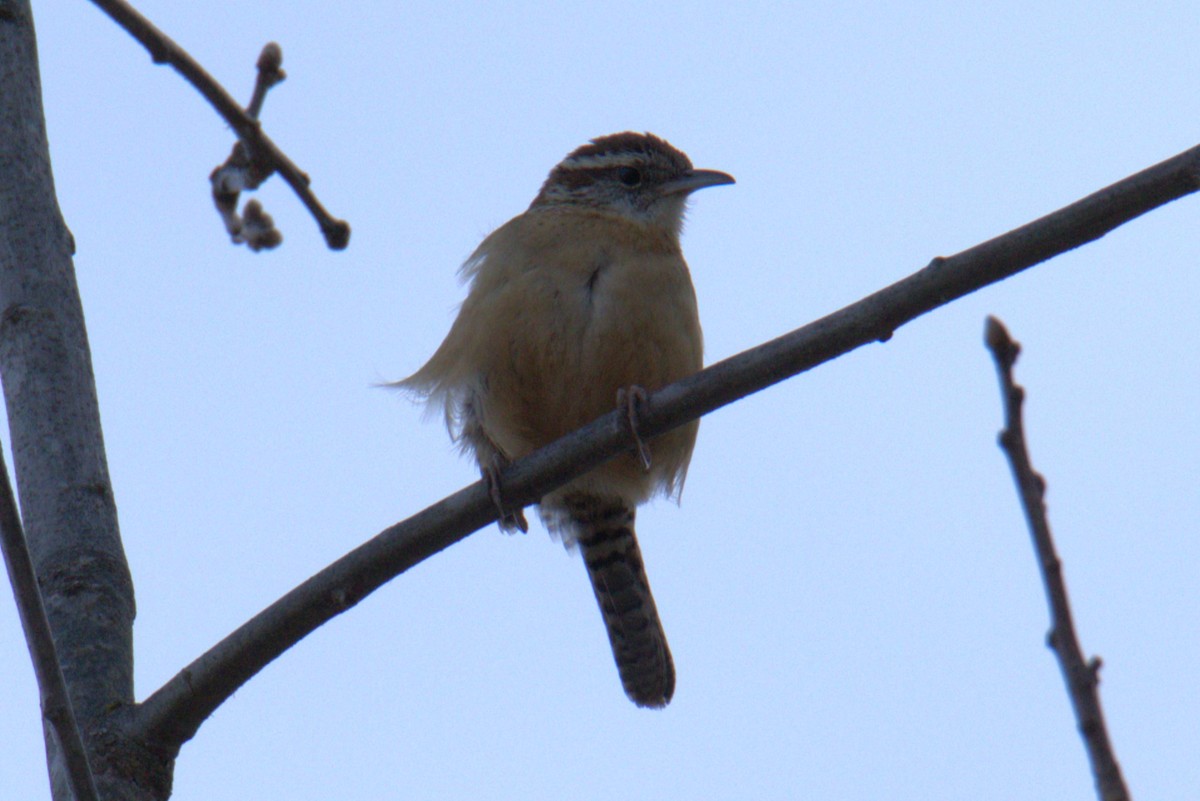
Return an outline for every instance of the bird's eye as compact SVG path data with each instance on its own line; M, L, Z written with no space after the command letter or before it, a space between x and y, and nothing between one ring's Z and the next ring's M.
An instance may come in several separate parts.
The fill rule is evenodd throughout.
M641 172L637 169L632 167L621 167L618 171L618 178L623 184L629 187L635 187L641 183L642 179Z

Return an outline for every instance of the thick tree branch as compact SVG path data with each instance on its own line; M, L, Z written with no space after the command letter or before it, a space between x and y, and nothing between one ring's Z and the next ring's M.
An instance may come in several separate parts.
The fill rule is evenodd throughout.
M0 455L0 542L39 689L43 716L54 730L67 770L67 776L76 801L98 801L98 793L65 681L20 519L13 491L4 460Z
M1104 235L1121 224L1170 201L1196 191L1200 148L1194 148L1104 189L1047 216L949 258L935 258L926 268L837 312L779 338L725 360L653 394L639 409L639 431L649 438L868 343L887 340L896 328L939 306ZM403 571L496 519L496 508L481 481L391 527L297 587L204 654L147 699L139 708L134 723L138 735L174 747L191 738L205 718L243 683L310 632ZM549 491L630 447L629 434L620 414L615 411L508 467L500 476L508 503L524 506L535 502Z
M263 131L255 115L246 110L197 62L179 45L123 0L92 0L95 4L143 45L149 52L154 63L170 65L194 86L235 131L248 152L247 157L264 179L276 171L284 178L317 222L330 249L343 250L349 242L350 228L347 222L332 217L309 188L310 180L275 144Z
M1004 402L1005 426L999 437L999 443L1009 460L1033 541L1052 617L1048 643L1058 658L1079 728L1087 749L1099 797L1103 801L1126 801L1130 798L1108 736L1098 694L1100 660L1085 661L1072 619L1062 567L1052 539L1044 504L1045 484L1043 477L1033 469L1027 448L1022 416L1024 389L1014 382L1013 368L1021 348L1010 337L1002 323L994 317L988 317L985 340L994 357Z
M71 257L73 242L55 198L45 127L32 16L28 0L9 0L10 18L0 21L0 267L0 369L24 534L76 719L86 745L95 783L106 798L136 772L136 787L150 788L149 769L122 758L118 726L112 723L112 711L133 705L132 624L135 610L132 584L122 546L106 459L87 336ZM64 747L46 723L48 767L55 799L72 797ZM126 792L121 798L142 798Z
M8 496L3 514L7 533L22 531L26 557L10 561L17 596L27 599L21 610L41 688L50 790L56 800L95 798L97 794L122 801L160 801L170 795L174 752L127 740L125 723L134 710L132 626L135 611L132 583L121 542L105 454L88 341L72 260L74 243L57 206L47 141L30 0L0 0L0 368L20 503L20 527L14 524L15 505ZM37 631L29 603L39 592L52 639Z

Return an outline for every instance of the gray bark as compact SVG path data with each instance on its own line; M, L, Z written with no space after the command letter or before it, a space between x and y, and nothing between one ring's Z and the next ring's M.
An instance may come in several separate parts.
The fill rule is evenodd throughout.
M28 543L63 670L102 796L115 799L165 798L162 776L151 782L122 735L120 721L133 702L132 659L133 588L120 537L104 449L88 342L72 263L73 243L56 202L46 134L32 15L28 0L0 0L0 368L21 510ZM55 738L47 731L48 762L54 799L70 799Z

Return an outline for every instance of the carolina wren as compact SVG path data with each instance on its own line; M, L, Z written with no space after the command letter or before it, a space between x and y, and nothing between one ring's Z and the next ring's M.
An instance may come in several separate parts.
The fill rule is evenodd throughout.
M452 437L478 461L501 509L500 527L526 529L522 513L504 510L497 478L500 468L612 410L618 401L627 411L635 440L637 400L644 395L702 368L702 337L694 291L679 239L687 197L696 189L735 182L728 173L695 169L686 155L654 135L626 132L598 138L572 152L552 170L529 209L490 234L461 268L470 289L450 332L430 360L412 376L395 384L442 408ZM608 633L624 689L638 706L663 707L671 700L675 681L673 662L648 583L634 529L635 508L657 494L679 497L699 426L693 422L651 440L652 460L638 439L637 453L623 454L540 499L539 514L550 531L581 550Z

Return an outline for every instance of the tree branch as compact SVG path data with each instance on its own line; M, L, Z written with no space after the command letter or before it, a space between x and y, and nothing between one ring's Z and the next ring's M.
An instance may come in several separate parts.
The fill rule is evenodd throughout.
M1024 390L1014 382L1013 368L1020 350L1020 345L1012 340L1002 323L993 316L987 319L985 339L995 361L1004 401L1005 427L999 437L999 443L1009 460L1033 541L1052 617L1048 643L1058 658L1079 728L1085 743L1099 797L1103 801L1126 801L1130 798L1108 736L1098 694L1100 658L1085 662L1072 619L1062 567L1052 539L1044 504L1045 480L1032 467L1027 448L1022 417Z
M273 169L272 165L256 158L243 141L237 141L225 163L214 169L210 176L214 203L234 243L245 243L253 251L276 248L282 241L282 234L274 226L273 220L256 200L249 201L240 215L237 208L242 191L255 189L269 178ZM246 109L247 115L258 121L268 91L287 77L282 68L282 51L278 44L272 42L263 47L257 63L257 76L251 100Z
M278 172L301 200L317 222L330 248L339 251L348 245L350 230L348 223L331 216L309 188L310 180L275 144L262 130L256 115L247 111L197 62L179 45L123 0L91 0L102 10L143 45L149 52L154 63L170 65L195 87L233 129L248 152L247 157L264 179L274 172ZM244 188L254 188L247 184Z
M725 360L651 395L639 410L639 433L652 437L868 343L887 340L896 328L939 306L1097 238L1139 215L1198 189L1199 146L1134 175L1040 219L949 258L936 258L924 269L841 310L779 338ZM205 718L249 678L313 630L405 570L496 519L496 509L483 482L478 482L388 529L301 584L205 653L140 704L134 719L135 734L176 748L194 735ZM500 474L507 502L522 506L537 502L544 494L630 447L628 431L615 411L510 466Z
M12 487L4 460L0 455L0 542L39 689L43 718L49 722L56 736L67 770L67 775L76 801L98 801L98 793L69 695L19 515Z
M71 256L73 244L55 197L41 96L32 16L28 0L9 0L10 17L0 22L0 69L4 74L0 98L0 369L24 537L77 723L84 737L95 782L102 793L116 798L113 788L135 773L138 788L152 786L146 763L120 759L119 733L111 711L134 704L132 625L135 610L133 588L121 542L106 459L88 341ZM50 784L56 799L71 795L66 742L45 722Z

